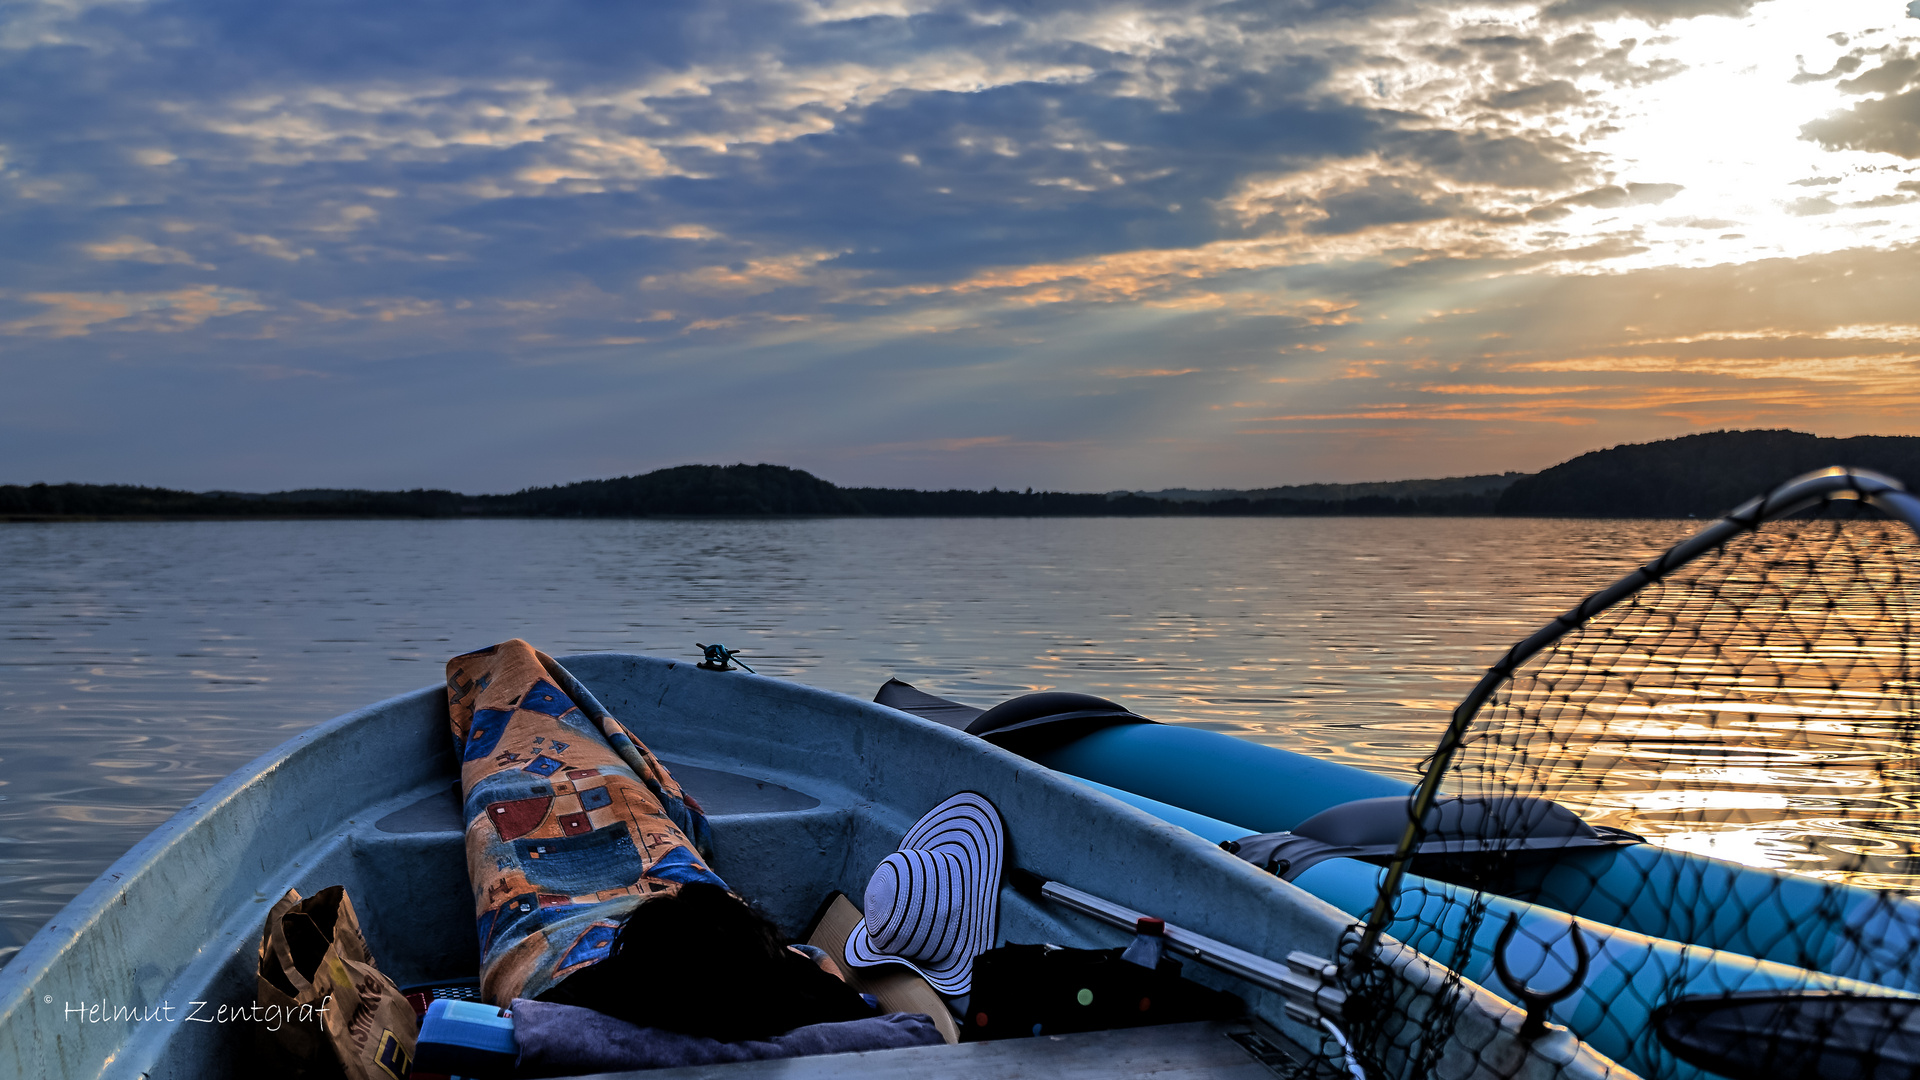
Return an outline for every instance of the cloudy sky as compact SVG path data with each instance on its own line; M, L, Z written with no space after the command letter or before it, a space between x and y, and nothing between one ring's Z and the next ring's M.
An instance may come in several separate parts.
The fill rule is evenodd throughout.
M1592 448L1732 426L1920 435L1920 1L1888 0L1268 0L1260 3L888 0L458 0L11 0L0 22L0 482L91 481L260 490L315 485L503 490L694 462L773 461L847 484L1112 489L1403 478L1540 468Z

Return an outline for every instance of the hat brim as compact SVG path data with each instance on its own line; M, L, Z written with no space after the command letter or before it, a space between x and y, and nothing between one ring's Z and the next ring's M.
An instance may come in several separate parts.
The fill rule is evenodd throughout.
M864 920L849 936L844 956L849 963L863 968L896 963L916 971L942 994L956 996L970 991L972 959L992 946L997 927L997 905L1004 858L1005 834L1003 820L989 801L975 792L961 792L940 803L916 822L899 843L898 851L948 852L957 858L960 868L957 940L944 959L936 964L923 963L877 948Z

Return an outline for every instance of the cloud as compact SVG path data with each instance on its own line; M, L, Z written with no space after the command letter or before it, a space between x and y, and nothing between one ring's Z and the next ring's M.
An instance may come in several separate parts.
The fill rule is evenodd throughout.
M1804 136L1828 148L1888 153L1907 159L1920 158L1920 89L1861 103L1845 111L1805 124L1801 129Z
M1657 27L1674 20L1710 16L1734 17L1747 14L1753 8L1754 0L1630 0L1559 0L1545 7L1541 13L1544 18L1561 21L1588 20L1625 17L1639 18Z
M1815 216L1835 213L1839 208L1830 198L1823 196L1797 198L1787 205L1787 213L1797 216Z
M178 333L196 328L211 319L268 310L249 292L210 285L157 293L79 293L33 292L17 294L17 298L42 309L36 313L0 323L0 333L60 337L84 336L97 331Z
M1547 192L1560 190L1590 178L1597 172L1597 158L1565 139L1547 135L1522 136L1480 132L1422 130L1396 132L1383 139L1383 157L1389 161L1414 162L1433 174L1455 181Z
M1557 201L1559 206L1581 206L1607 209L1658 204L1669 200L1685 188L1681 185L1668 183L1631 183L1625 186L1611 185L1594 189Z
M1363 183L1325 196L1318 205L1326 216L1308 226L1309 231L1332 234L1352 233L1376 226L1416 223L1460 216L1467 207L1466 201L1458 194L1405 178L1388 176L1371 176Z
M1884 50L1870 50L1884 55L1883 61L1878 65L1853 78L1840 82L1837 88L1849 94L1879 93L1884 94L1896 93L1911 86L1920 75L1920 57L1912 56L1905 47L1896 47L1889 54ZM1857 50L1850 55L1850 59L1862 59L1869 54L1869 50Z
M1792 82L1796 84L1814 83L1834 80L1858 71L1864 62L1863 56L1856 52L1838 58L1831 69L1823 73L1802 72L1794 77Z
M158 264L182 264L206 270L215 269L212 265L197 262L189 253L176 248L161 246L143 238L125 236L109 241L84 244L83 249L93 259L142 262Z
M1909 159L1920 158L1920 78L1920 59L1901 47L1862 74L1836 84L1848 94L1881 94L1801 127L1802 137L1829 148L1888 153ZM1857 50L1848 57L1857 61L1864 57L1864 51Z
M1546 111L1563 109L1586 103L1591 95L1582 91L1570 80L1557 79L1547 82L1525 86L1501 92L1484 99L1488 108L1521 111Z

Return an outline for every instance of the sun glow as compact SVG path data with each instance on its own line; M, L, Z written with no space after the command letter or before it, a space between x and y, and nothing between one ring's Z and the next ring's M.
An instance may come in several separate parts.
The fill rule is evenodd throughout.
M1896 132L1861 133L1849 110L1870 109L1920 75L1906 70L1906 59L1920 48L1920 27L1882 0L1772 0L1738 18L1700 17L1653 25L1629 18L1572 28L1527 11L1454 9L1445 20L1423 15L1372 30L1393 40L1347 70L1344 77L1355 103L1404 109L1442 128L1535 147L1563 169L1557 187L1525 176L1546 166L1519 159L1471 184L1444 181L1439 187L1478 206L1485 227L1504 237L1514 254L1565 255L1552 268L1570 272L1726 264L1920 240L1920 163L1884 148L1904 146ZM1299 179L1251 184L1224 208L1241 217Z
M1746 20L1696 19L1672 28L1671 41L1643 45L1644 51L1686 64L1685 72L1621 93L1619 130L1596 140L1627 174L1682 185L1683 190L1637 225L1649 252L1620 261L1622 265L1703 264L1811 254L1849 247L1910 242L1920 234L1920 166L1885 152L1827 148L1805 135L1807 127L1873 96L1846 92L1848 70L1864 73L1913 46L1913 24L1881 2L1780 0L1758 5Z

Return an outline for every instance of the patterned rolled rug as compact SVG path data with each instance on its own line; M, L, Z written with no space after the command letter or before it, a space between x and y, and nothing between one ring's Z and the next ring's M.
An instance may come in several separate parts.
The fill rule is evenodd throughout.
M713 853L706 818L659 761L558 664L526 642L516 639L451 659L447 667L450 722L456 747L460 748L466 857L478 920L482 996L503 1007L517 997L532 998L607 956L627 917L646 900L673 894L689 882L727 886L708 866Z

